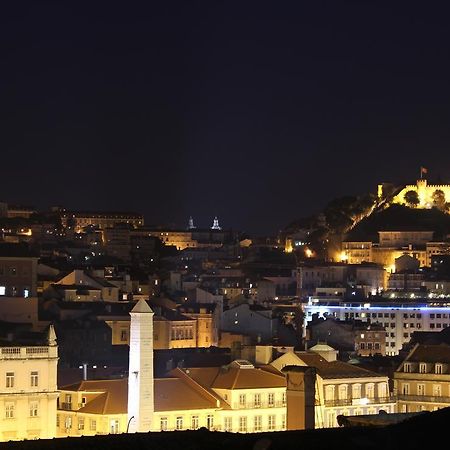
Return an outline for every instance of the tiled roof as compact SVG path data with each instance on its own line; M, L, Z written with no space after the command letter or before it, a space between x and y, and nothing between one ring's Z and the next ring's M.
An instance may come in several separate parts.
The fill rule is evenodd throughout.
M231 364L227 366L218 368L198 368L188 369L188 375L202 386L212 389L238 389L267 388L286 387L286 382L284 377L264 370L259 368L240 368Z
M411 353L407 360L411 362L418 362L441 363L450 363L450 346L445 344L433 345L425 345L419 344Z
M155 379L155 396L154 400L155 404L155 411L158 412L177 410L210 409L216 408L217 404L215 398L206 394L201 392L200 389L196 389L194 384L188 384L183 379L177 378L164 378L160 379Z
M155 412L159 412L179 410L206 409L217 408L217 403L216 398L204 391L199 385L197 389L195 383L190 383L186 380L182 378L163 378L154 380L154 398ZM127 414L128 390L128 378L111 380L93 380L81 381L77 383L59 388L64 391L92 392L99 394L78 411L82 413L99 414Z
M316 369L321 378L326 379L352 378L369 377L383 377L385 376L363 368L354 366L354 365L340 361L327 361L318 354L303 352L296 352L296 355L308 366L317 368Z

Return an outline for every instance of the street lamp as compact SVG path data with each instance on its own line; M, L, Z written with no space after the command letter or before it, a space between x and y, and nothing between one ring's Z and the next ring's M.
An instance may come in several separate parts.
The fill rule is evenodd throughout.
M134 416L131 416L128 421L127 428L126 432L128 433L129 431L129 427L132 419L134 419Z

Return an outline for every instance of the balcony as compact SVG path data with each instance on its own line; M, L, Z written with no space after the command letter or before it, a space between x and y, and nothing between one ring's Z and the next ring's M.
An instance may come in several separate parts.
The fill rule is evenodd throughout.
M57 353L56 347L51 348L47 346L38 346L34 347L2 347L0 351L0 359L28 359L56 357Z
M63 403L60 403L61 407L61 409L66 410L72 410L72 403L65 402L61 402Z
M414 395L400 394L396 396L398 400L414 402L418 402L437 403L441 404L443 403L447 404L450 403L450 397L442 396L438 396Z
M371 404L381 404L394 403L397 399L393 396L386 397L362 398L333 399L329 400L325 400L324 406L328 407L343 406L363 406Z

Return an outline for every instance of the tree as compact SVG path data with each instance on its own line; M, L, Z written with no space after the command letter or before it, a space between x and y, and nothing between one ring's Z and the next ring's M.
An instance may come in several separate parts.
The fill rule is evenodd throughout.
M434 206L441 210L444 210L445 208L446 203L445 194L442 190L439 189L434 191L432 195L433 201Z
M407 204L411 207L417 207L417 206L420 202L417 192L413 190L412 190L405 192L404 198Z

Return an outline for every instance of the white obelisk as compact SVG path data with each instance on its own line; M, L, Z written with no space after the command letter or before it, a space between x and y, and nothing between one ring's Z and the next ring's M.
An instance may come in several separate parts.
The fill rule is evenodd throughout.
M140 299L131 311L129 365L128 392L128 432L147 432L151 430L152 426L154 410L154 388L153 365L153 312L145 300Z

